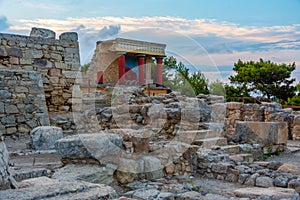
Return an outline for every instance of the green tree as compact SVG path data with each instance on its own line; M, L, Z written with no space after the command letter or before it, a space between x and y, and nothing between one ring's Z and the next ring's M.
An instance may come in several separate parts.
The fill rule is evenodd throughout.
M231 83L237 85L242 86L242 88L247 88L247 92L256 92L260 93L268 98L275 98L285 100L289 97L291 97L294 95L295 87L291 84L296 80L291 78L291 72L295 70L295 63L289 64L277 64L270 61L265 61L261 59L257 62L252 61L244 62L238 59L238 62L234 64L234 68L233 69L236 73L236 75L228 77Z
M226 101L229 101L237 99L238 101L241 100L234 97L236 97L240 98L241 97L250 97L249 92L246 86L244 85L233 86L233 85L226 84L224 88L225 88L226 96Z
M189 69L181 62L177 63L177 59L171 56L164 59L163 66L163 81L165 86L169 87L173 90L175 91L179 91L183 94L189 96L197 95L201 93L207 94L209 93L208 86L208 82L204 75L200 72L190 73Z

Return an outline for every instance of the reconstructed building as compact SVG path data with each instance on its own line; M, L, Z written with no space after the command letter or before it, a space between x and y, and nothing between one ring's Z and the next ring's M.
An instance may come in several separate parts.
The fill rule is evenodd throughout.
M97 46L90 67L89 80L92 76L93 81L99 84L112 85L140 85L152 83L154 78L157 84L162 85L162 61L165 56L165 52L166 44L161 44L127 39L117 38L118 39L97 42ZM151 69L155 64L156 73L152 73L155 77L151 77Z

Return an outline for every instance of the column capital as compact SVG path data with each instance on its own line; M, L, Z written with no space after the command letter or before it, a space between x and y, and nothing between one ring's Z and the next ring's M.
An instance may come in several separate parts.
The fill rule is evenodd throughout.
M139 59L139 57L143 57L143 58L147 56L144 54L138 54L136 55Z
M163 59L167 56L155 56L155 59Z

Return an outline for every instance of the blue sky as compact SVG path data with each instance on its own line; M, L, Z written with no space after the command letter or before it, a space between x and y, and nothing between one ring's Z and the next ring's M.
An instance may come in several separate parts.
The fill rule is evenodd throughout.
M125 1L115 0L58 0L0 0L0 32L28 35L32 26L53 29L58 34L68 31L78 31L80 42L82 64L89 61L93 53L96 41L120 37L165 43L169 54L175 55L185 62L200 68L204 66L232 66L239 58L245 60L257 60L261 57L279 63L287 63L296 62L298 72L300 65L300 0L191 0L187 1L177 0L129 0Z

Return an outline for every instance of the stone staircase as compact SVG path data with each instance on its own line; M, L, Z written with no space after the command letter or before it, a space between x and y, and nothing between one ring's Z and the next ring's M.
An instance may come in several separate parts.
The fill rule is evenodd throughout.
M191 144L197 146L201 149L205 151L205 149L209 150L210 149L219 149L223 152L229 155L229 159L236 163L236 164L245 162L252 163L260 154L257 157L256 150L252 146L242 145L230 145L227 143L227 139L224 135L224 128L223 130L224 125L221 123L210 122L208 123L203 123L202 127L207 129L201 130L193 130L183 131L179 132L177 136L177 140L183 142Z

